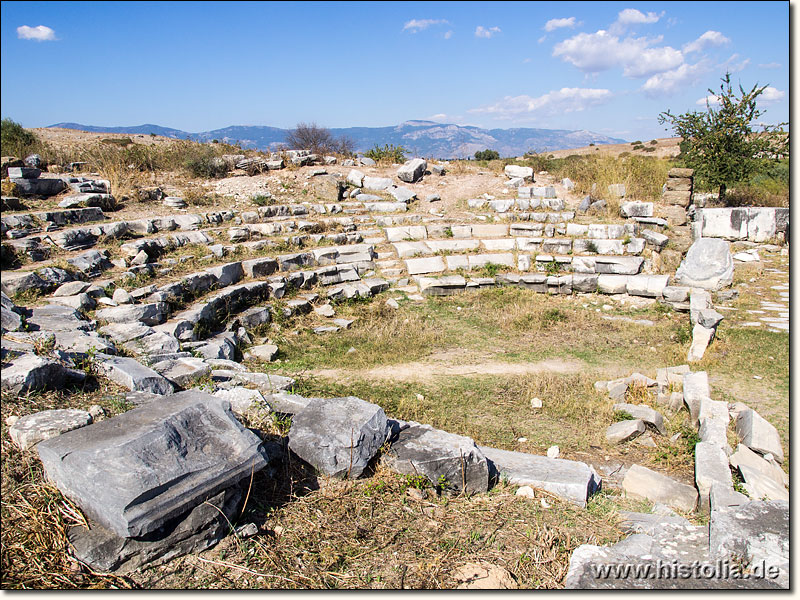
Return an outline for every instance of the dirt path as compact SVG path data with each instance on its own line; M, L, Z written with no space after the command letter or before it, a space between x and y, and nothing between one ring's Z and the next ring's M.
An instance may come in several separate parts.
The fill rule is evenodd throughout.
M402 381L429 381L439 377L460 376L501 375L521 375L546 372L551 373L572 373L583 370L587 367L581 360L549 359L542 361L529 363L512 363L493 360L456 364L441 361L427 362L412 362L360 370L344 369L323 369L311 371L312 375L339 381L345 381L355 379L372 379Z

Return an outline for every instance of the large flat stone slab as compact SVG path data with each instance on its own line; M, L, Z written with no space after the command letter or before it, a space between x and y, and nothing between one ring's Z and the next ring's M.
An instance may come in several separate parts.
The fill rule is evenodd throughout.
M39 443L37 448L48 478L66 495L74 500L90 518L121 537L140 537L154 532L170 521L265 466L267 462L259 437L244 428L233 416L228 403L204 393L189 391L174 395L169 402L154 402L120 415Z
M585 508L589 496L601 488L601 479L591 467L584 463L480 446L479 449L489 461L490 468L493 473L505 479L512 485L526 485L542 490Z
M762 580L774 586L789 589L789 503L784 501L752 501L743 505L712 512L709 527L709 541L711 553L717 557L733 559L737 561L765 566L767 570L766 577Z
M721 239L711 238L700 238L694 242L687 252L682 263L677 269L674 280L677 284L712 290L718 290L732 283L733 275L733 261L730 251L730 243Z
M678 482L668 476L658 473L640 465L634 464L628 470L623 480L622 486L626 495L635 498L649 500L653 502L659 502L678 510L689 512L693 511L697 504L698 493L694 487Z
M306 407L294 416L289 434L289 448L302 459L329 476L348 478L358 478L385 441L389 432L385 413L380 407L355 397L310 400Z
M53 409L39 412L24 416L15 422L9 429L9 436L20 449L25 450L42 441L75 429L86 426L92 423L92 417L88 412L74 409Z
M6 393L16 395L23 395L32 391L41 391L47 389L60 389L70 382L81 381L85 378L85 373L65 367L56 361L41 357L31 353L25 353L4 364L0 373L2 390Z
M783 463L784 455L779 434L774 426L752 409L740 411L736 421L736 431L743 444L753 450L762 454L771 453L777 461Z
M126 357L114 357L106 355L98 355L97 366L101 373L116 383L132 391L140 391L163 395L170 394L174 391L173 386L169 381L157 372L143 365L134 359Z
M699 508L707 512L710 508L710 494L713 485L721 485L733 491L733 483L728 458L722 448L710 442L700 442L695 445L695 481L699 496Z
M72 554L79 560L96 571L128 573L146 566L154 567L175 558L191 553L197 553L210 548L231 532L231 523L236 521L244 495L240 487L234 486L219 493L145 537L139 538L122 537L95 523L91 523L91 530L81 526L70 527L67 532Z
M384 459L389 468L401 474L426 476L435 486L441 485L444 490L454 494L463 491L470 493L482 493L488 491L489 477L488 460L472 439L435 429L430 426L411 422L407 428L400 432Z

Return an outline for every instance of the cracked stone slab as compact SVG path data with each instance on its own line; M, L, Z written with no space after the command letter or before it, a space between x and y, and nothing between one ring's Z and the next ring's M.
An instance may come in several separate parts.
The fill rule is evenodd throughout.
M585 463L479 446L479 450L485 455L489 462L490 471L496 475L507 480L512 485L526 485L543 490L579 506L585 507L589 497L601 488L601 479L594 469Z
M414 475L425 475L435 486L443 482L444 487L448 492L457 493L463 490L470 493L482 493L488 491L489 477L488 460L472 439L435 429L428 425L410 423L408 428L400 432L397 439L384 459L389 468L401 474Z
M74 409L57 409L43 411L24 416L15 422L9 429L9 436L20 449L25 450L45 440L92 423L92 417L88 412Z
M329 476L348 478L358 478L386 440L389 432L385 413L380 407L352 396L343 398L323 399L313 399L299 412L294 416L289 434L289 448L302 459Z
M192 390L173 395L168 402L153 402L119 415L41 442L36 446L47 476L67 496L73 499L90 518L121 537L138 537L153 533L173 519L202 503L205 499L235 484L267 465L267 460L258 437L243 427L234 417L228 403L209 395Z

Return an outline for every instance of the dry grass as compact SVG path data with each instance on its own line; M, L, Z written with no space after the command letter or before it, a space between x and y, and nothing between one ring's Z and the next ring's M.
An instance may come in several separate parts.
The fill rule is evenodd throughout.
M275 487L271 481L254 481L253 495L259 500L246 509L242 522L252 521L259 525L261 535L249 540L227 539L214 550L197 557L187 557L171 565L143 574L143 584L148 588L191 587L222 589L240 588L383 589L437 589L454 587L453 572L464 563L482 560L507 568L522 588L556 588L562 586L570 554L580 543L606 543L618 539L614 507L601 505L602 498L587 512L547 496L552 508L544 509L538 500L515 498L512 488L500 485L487 495L449 498L427 490L428 498L418 499L408 495L407 490L416 485L408 478L392 474L379 465L369 479L342 481L312 477L294 481L294 491Z

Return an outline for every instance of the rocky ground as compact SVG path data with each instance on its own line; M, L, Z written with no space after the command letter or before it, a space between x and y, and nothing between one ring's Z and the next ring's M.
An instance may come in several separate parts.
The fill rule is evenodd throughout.
M222 180L190 180L174 173L143 183L121 203L109 181L94 173L40 173L36 165L9 166L8 174L26 194L3 200L3 497L3 571L7 586L282 587L606 587L595 565L641 561L643 554L690 563L738 557L775 562L778 577L728 585L788 586L788 247L781 244L783 213L748 213L742 242L717 239L711 224L693 241L706 216L688 205L690 173L672 172L660 202L629 200L622 185L588 197L576 194L574 183L516 164L499 171L463 163L355 164L299 154L283 156L284 165L253 175L240 168ZM661 585L702 588L707 582L698 574ZM743 533L730 524L755 514L760 527ZM626 578L612 587L653 587L652 582ZM520 554L518 535L527 536L534 549ZM44 542L37 522L54 524Z

